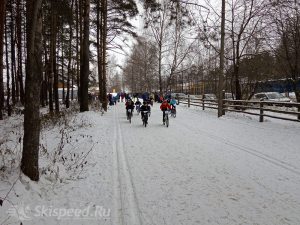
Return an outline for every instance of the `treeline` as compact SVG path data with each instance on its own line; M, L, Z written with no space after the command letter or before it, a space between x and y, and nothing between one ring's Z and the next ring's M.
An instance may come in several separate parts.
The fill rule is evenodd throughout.
M123 72L125 84L134 92L138 92L142 90L155 91L189 92L189 94L218 93L220 70L221 35L220 31L221 15L220 5L213 1L206 1L200 2L195 0L185 1L162 0L159 9L154 11L146 10L145 15L146 16L144 33L134 45L132 53L127 59ZM300 76L300 1L288 0L265 1L261 0L238 0L233 2L226 1L225 8L225 67L223 73L225 74L223 87L227 92L231 92L239 99L248 99L256 90L258 82L273 79L287 79L291 81L299 103L300 101L300 91L297 86Z

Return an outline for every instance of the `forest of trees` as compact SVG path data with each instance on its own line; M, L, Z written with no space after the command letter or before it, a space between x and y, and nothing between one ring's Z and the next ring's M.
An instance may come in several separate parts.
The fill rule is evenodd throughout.
M132 92L160 92L171 91L182 92L184 86L189 85L189 92L201 84L216 92L218 89L220 74L225 74L224 87L228 92L234 93L237 99L246 99L254 93L256 85L259 81L282 78L288 79L292 82L298 103L300 100L300 91L297 85L300 78L300 3L296 0L238 0L224 1L225 7L224 72L220 63L221 48L220 44L221 36L221 2L204 0L201 4L195 0L26 0L0 0L0 120L6 115L10 117L16 108L24 109L24 130L23 151L21 167L22 171L33 180L39 180L38 166L40 122L40 107L47 107L51 115L61 113L58 87L63 87L63 103L67 109L74 98L73 89L78 86L78 98L76 104L80 105L80 112L89 111L88 96L88 88L96 82L99 88L99 99L102 108L106 111L108 86L117 86L123 90L125 86ZM131 38L133 43L124 65L118 65L121 70L111 79L109 57L111 53L124 51L123 41L124 35ZM143 6L142 17L144 27L139 33L130 20L139 15L138 5ZM96 79L92 80L91 64L96 66Z
M40 114L40 107L48 107L50 115L60 114L61 106L58 92L59 86L63 85L63 103L66 109L70 107L70 101L74 99L73 92L74 85L78 86L78 102L81 112L89 111L88 96L88 88L90 84L90 63L97 65L98 84L100 89L99 98L102 109L107 110L107 56L110 49L116 48L116 40L123 34L135 36L134 27L128 20L138 14L136 3L131 0L124 1L118 0L6 0L0 2L0 108L0 120L3 120L3 113L10 117L16 108L21 109L24 114L24 128L23 149L21 167L22 172L34 180L39 180L38 160L39 156ZM145 3L151 6L151 1Z

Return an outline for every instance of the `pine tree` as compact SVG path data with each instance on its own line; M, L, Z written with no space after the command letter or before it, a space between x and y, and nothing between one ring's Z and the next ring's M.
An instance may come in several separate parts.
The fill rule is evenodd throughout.
M27 12L26 15L27 25L26 29L27 45L26 77L25 90L25 102L24 123L23 154L22 152L21 171L32 180L37 181L39 180L39 166L38 162L39 160L40 118L40 114L39 110L40 106L40 98L38 93L40 93L40 83L42 79L42 15L41 10L42 0L27 0L26 5Z
M87 111L89 110L88 103L88 92L89 72L89 25L90 5L90 0L85 0L84 2L83 29L83 35L84 35L82 43L82 57L80 60L81 67L80 74L80 111L82 112Z

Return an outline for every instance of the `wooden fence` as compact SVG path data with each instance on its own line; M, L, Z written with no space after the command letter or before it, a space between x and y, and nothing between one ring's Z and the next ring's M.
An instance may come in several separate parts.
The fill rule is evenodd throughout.
M296 122L300 122L300 103L286 102L261 101L236 100L223 99L222 102L223 116L227 112L231 112L242 113L246 114L255 115L259 117L259 122L263 122L265 117L267 117L284 120L292 121ZM202 110L205 110L205 108L218 109L218 104L217 100L212 100L200 98L192 98L188 95L187 97L182 97L177 99L179 104L185 104L189 106L187 107L193 106L197 106L202 107ZM273 115L267 113L269 112L273 113Z

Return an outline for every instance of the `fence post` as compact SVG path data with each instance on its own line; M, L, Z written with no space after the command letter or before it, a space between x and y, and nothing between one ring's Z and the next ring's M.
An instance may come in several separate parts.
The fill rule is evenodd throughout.
M205 103L204 96L205 95L202 95L202 110L205 110L205 104L204 101Z
M190 95L188 93L188 107L190 107Z
M263 107L263 102L260 102L260 111L259 122L263 122L264 120L264 115L263 117L264 112Z
M225 115L225 90L223 90L222 93L222 115Z

